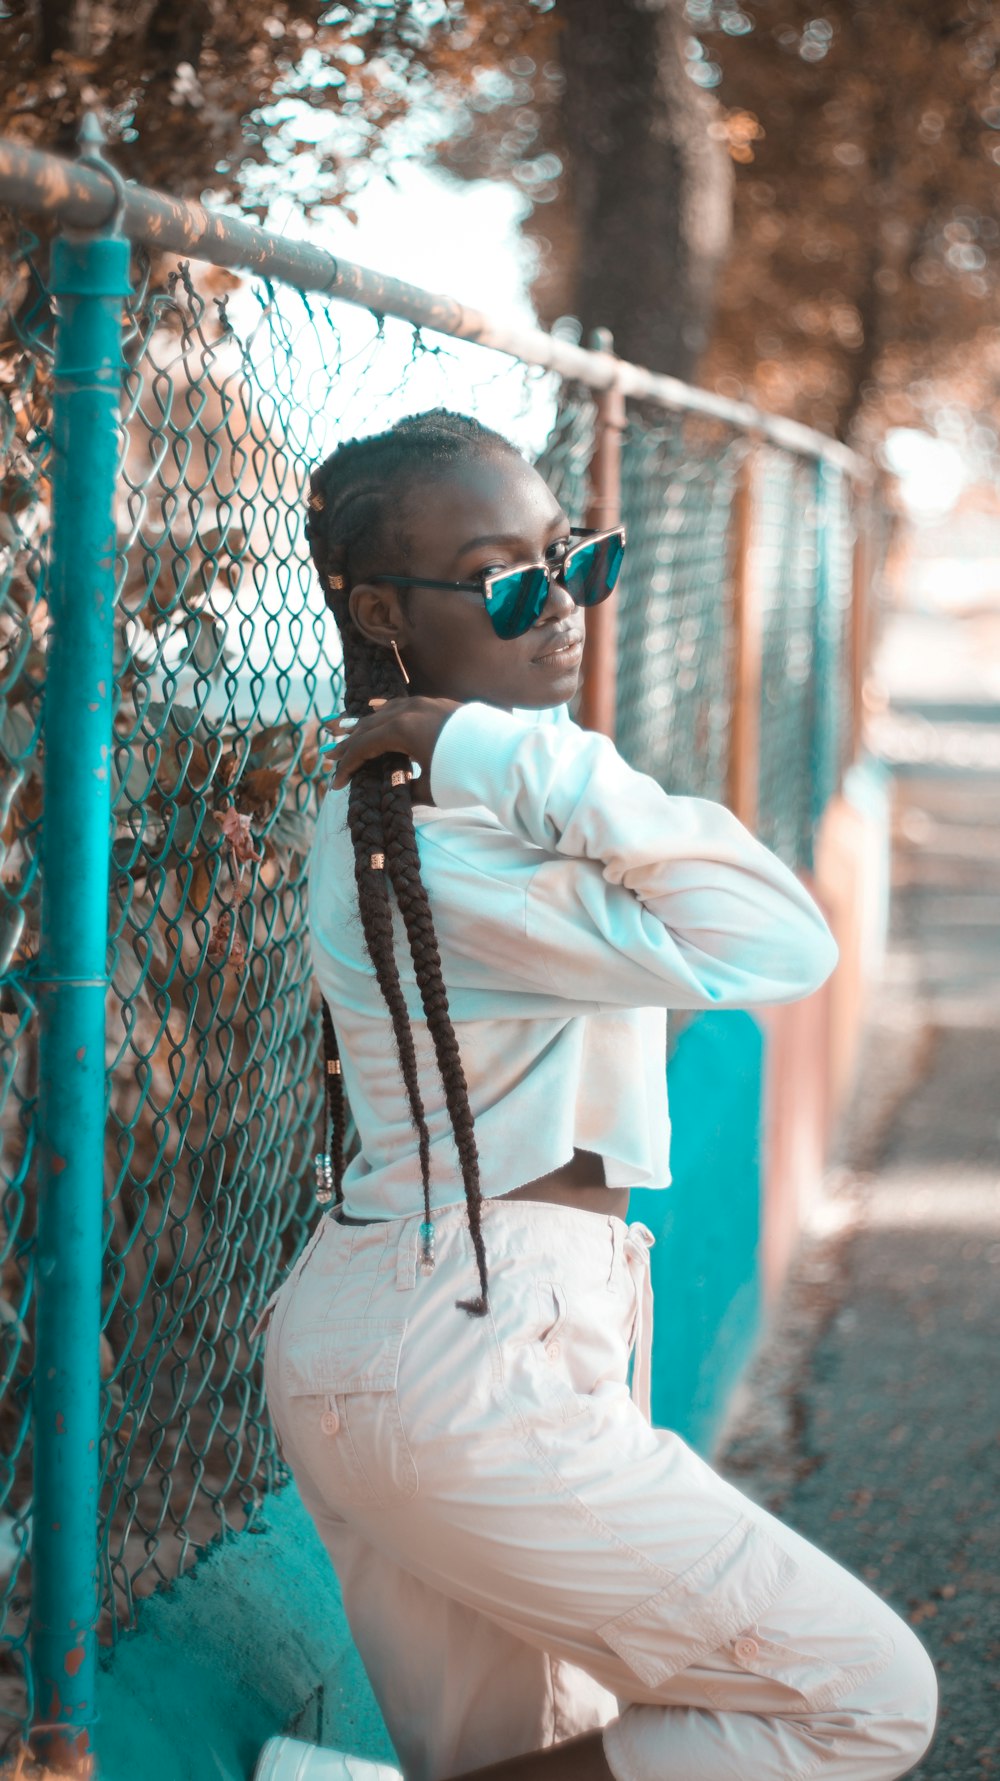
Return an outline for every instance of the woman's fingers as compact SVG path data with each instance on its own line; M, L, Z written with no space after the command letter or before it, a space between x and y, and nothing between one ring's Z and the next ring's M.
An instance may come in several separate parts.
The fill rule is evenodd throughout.
M365 761L396 752L410 754L410 745L401 732L400 713L382 710L389 701L383 701L378 711L362 717L342 717L328 722L325 727L338 732L334 741L321 745L319 753L331 753L335 769L332 784L338 790Z

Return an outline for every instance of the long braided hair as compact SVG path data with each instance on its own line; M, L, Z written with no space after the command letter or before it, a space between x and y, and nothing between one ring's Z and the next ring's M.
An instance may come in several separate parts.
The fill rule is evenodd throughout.
M459 1157L481 1292L477 1298L457 1302L469 1315L484 1316L488 1310L487 1264L482 1234L479 1162L467 1085L450 1013L430 904L420 874L408 782L392 785L392 771L409 767L408 757L393 752L364 763L350 776L348 818L354 849L357 892L364 937L390 1017L398 1061L417 1138L426 1230L430 1231L430 1141L419 1083L414 1041L394 955L390 884L402 916ZM471 456L517 454L510 442L472 419L440 408L406 418L384 433L344 442L311 473L306 528L311 554L342 641L347 715L367 715L371 697L405 697L408 688L392 652L362 634L348 609L351 587L382 565L379 554L401 546L390 525L410 484L419 478L446 472ZM336 1204L343 1201L345 1107L336 1032L326 1000L322 1005L327 1117L332 1132L330 1151ZM386 870L371 869L371 855L383 854Z

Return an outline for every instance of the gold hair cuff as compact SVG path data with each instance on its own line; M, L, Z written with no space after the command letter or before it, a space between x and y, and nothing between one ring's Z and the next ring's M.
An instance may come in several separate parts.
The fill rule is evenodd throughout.
M383 869L385 864L385 853L377 852L370 855L370 869Z
M409 770L394 770L391 774L390 783L394 786L401 785L413 779L413 773Z
M320 512L324 510L325 504L323 495L315 493L309 496L308 506L314 511Z
M330 1075L341 1075L341 1064L339 1059L327 1059L327 1073Z
M332 574L327 577L328 588L332 591L342 591L347 586L347 577L343 574Z

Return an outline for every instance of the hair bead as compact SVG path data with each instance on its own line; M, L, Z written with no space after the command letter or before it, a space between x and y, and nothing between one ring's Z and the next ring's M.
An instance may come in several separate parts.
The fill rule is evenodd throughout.
M397 769L392 772L390 778L391 785L396 786L401 785L413 779L412 771L405 769Z
M347 577L343 574L328 574L327 579L328 587L335 592L341 591L346 588L347 582Z
M315 1199L320 1204L326 1205L333 1197L333 1173L332 1158L326 1152L317 1154L314 1158L315 1182Z
M325 502L323 496L318 493L314 493L309 496L308 504L311 510L318 512L322 512L325 507Z
M384 868L385 864L385 854L382 852L375 852L370 855L370 868L374 870L380 870Z
M342 1075L340 1058L331 1058L327 1060L327 1073L330 1075Z

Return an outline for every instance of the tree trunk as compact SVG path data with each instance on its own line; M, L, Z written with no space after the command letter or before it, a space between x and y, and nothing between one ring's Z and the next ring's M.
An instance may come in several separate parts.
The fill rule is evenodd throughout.
M618 355L689 380L706 340L716 276L729 242L732 204L732 165L724 144L707 133L718 106L686 73L686 32L680 0L575 0L564 11L559 46L564 82L560 133L565 145L564 197L573 252L573 271L559 291L562 307L578 317L586 333L597 325L611 328ZM548 311L543 278L538 295Z

